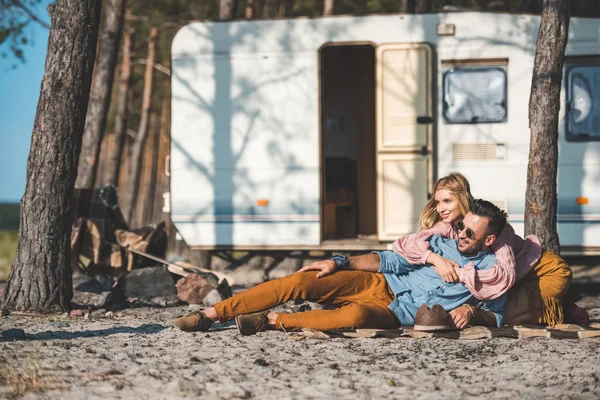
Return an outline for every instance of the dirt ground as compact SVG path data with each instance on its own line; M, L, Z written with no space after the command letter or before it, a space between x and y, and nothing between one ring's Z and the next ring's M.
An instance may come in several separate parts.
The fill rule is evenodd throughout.
M240 336L234 324L215 325L209 333L184 333L171 326L171 319L186 314L196 306L178 306L167 308L130 308L119 311L96 310L87 316L32 316L11 314L0 319L0 330L4 335L8 329L22 329L26 337L0 338L0 398L51 399L103 399L256 398L265 399L346 398L359 399L382 398L488 398L492 399L525 398L600 399L600 339L563 340L543 338L519 339L500 338L475 340L387 338L348 338L291 340L292 334L271 331L248 337ZM585 297L579 304L588 308L594 320L600 322L600 296L596 293ZM591 274L575 273L582 285L597 285L596 272Z

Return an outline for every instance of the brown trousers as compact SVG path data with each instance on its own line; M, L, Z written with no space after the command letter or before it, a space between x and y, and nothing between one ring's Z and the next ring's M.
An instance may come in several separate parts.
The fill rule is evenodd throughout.
M572 281L572 270L565 261L554 253L544 251L540 260L534 268L508 292L507 302L505 306L504 322L512 325L523 324L545 324L553 326L564 322L564 314L562 306L562 301Z
M221 322L228 321L239 315L267 310L290 300L299 299L333 305L340 308L332 310L315 310L290 314L279 314L276 323L277 329L292 331L307 328L322 330L368 328L394 328L400 326L399 322L388 306L395 297L391 292L384 276L378 273L350 270L352 271L339 271L321 278L316 278L316 271L296 273L286 277L265 282L237 295L218 303L214 307Z

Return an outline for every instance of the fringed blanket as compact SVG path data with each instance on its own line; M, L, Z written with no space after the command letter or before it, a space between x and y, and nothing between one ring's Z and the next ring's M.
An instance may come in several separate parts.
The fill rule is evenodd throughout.
M301 340L307 338L316 339L345 338L440 338L469 340L495 338L506 338L521 339L539 337L555 339L582 339L600 337L600 323L595 322L586 327L570 324L559 324L552 328L533 325L510 326L499 328L491 328L478 326L452 331L430 333L430 332L415 331L412 327L404 327L400 329L385 330L373 329L366 329L331 331L324 332L306 328L299 332L292 333L289 338L293 340Z

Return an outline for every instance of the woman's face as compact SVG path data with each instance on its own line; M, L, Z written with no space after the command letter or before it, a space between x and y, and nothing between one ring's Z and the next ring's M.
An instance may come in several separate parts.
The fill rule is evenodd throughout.
M454 194L449 191L444 189L439 189L441 190L436 191L435 196L436 210L441 217L443 222L450 223L454 221L463 217L463 216L460 210L459 203L457 198Z

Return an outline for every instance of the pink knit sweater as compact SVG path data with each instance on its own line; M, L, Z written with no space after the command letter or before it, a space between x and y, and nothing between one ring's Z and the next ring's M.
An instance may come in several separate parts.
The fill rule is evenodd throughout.
M540 240L534 235L530 235L524 240L516 234L511 226L507 225L492 246L498 262L493 268L481 271L475 269L473 263L469 263L461 269L460 282L464 284L475 297L481 300L487 300L499 297L512 287L516 280L523 278L537 263L541 257L542 249ZM393 244L393 250L404 257L412 264L424 264L431 253L428 240L433 235L437 234L445 237L457 239L459 233L454 225L439 222L431 228L399 238Z

